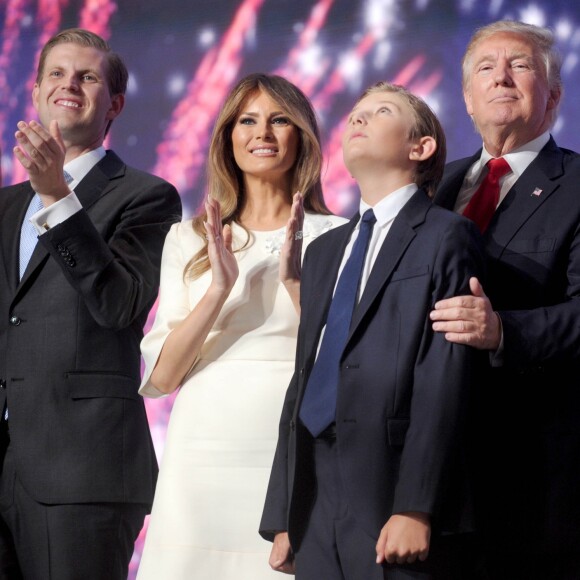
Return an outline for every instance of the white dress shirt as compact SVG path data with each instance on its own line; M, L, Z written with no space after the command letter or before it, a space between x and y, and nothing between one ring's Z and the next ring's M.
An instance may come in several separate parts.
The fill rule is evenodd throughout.
M513 185L537 156L541 150L549 140L550 136L549 132L545 132L540 136L509 153L503 156L510 166L511 170L505 176L500 179L500 192L498 206L503 200ZM485 170L487 162L493 157L483 146L480 158L470 168L467 172L456 201L454 209L458 213L462 213L481 183L487 173Z

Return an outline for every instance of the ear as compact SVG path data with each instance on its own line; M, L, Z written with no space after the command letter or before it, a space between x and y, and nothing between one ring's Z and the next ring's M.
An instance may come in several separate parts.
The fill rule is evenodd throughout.
M437 144L434 138L430 136L424 136L419 139L416 143L412 145L409 155L410 160L418 162L423 161L431 157L435 152L437 148Z
M121 112L124 106L125 98L123 94L118 94L111 97L111 106L107 112L106 119L111 121L117 117Z
M555 89L550 91L549 97L547 103L547 110L552 110L557 108L561 97L561 91L557 89Z
M38 110L38 103L39 87L38 83L35 83L32 93L32 102L34 107L37 112Z
M473 113L472 100L471 93L468 89L463 91L463 96L467 112L471 117Z

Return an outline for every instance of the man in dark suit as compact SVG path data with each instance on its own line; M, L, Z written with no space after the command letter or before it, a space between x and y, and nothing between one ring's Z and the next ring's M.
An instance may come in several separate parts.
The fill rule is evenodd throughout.
M554 122L561 94L560 62L550 30L513 21L500 21L482 28L473 36L463 59L463 89L467 110L483 139L483 148L472 156L449 164L435 201L461 213L487 172L485 165L490 158L504 158L510 166L502 179L495 212L484 234L488 266L488 281L471 280L471 295L462 295L438 303L431 315L434 329L452 342L471 345L489 353L490 365L482 379L478 409L478 490L480 522L492 580L570 580L580 578L580 311L580 155L557 146L549 131Z
M367 580L388 578L461 579L462 542L471 530L463 432L470 394L469 385L477 351L449 343L430 329L428 314L435 302L468 287L468 278L481 270L483 259L475 226L469 221L433 205L429 196L441 177L445 158L445 139L438 120L425 103L401 87L381 82L365 91L351 113L343 138L344 160L361 189L360 212L348 223L315 240L306 252L301 285L301 318L297 349L296 370L288 390L280 422L279 439L260 528L262 536L274 542L269 564L276 570L296 573L297 580ZM347 270L370 209L376 219L364 261L359 295L345 343L339 345L338 356L323 382L335 372L338 378L329 425L314 432L306 419L309 393L330 332L330 344L339 340L332 313L343 277L334 288L340 273ZM313 418L327 412L322 406Z
M29 175L29 181L0 190L0 270L4 279L0 289L0 407L2 411L0 449L0 579L125 579L134 544L152 500L158 471L142 398L138 394L142 329L157 293L162 245L170 224L181 218L180 196L170 183L125 165L112 151L104 151L103 142L111 123L122 111L128 75L125 65L101 38L80 28L61 32L48 42L41 53L33 99L40 121L19 122L14 153Z

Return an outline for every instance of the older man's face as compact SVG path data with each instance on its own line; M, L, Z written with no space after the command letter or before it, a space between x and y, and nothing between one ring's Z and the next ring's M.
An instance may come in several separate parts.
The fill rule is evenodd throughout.
M516 33L502 32L495 34L479 43L474 50L470 63L469 84L464 89L464 97L468 113L472 116L476 126L484 138L491 133L499 131L505 134L517 135L517 142L524 143L538 136L549 128L551 118L550 113L557 105L559 95L551 95L545 73L545 68L536 49L523 37Z

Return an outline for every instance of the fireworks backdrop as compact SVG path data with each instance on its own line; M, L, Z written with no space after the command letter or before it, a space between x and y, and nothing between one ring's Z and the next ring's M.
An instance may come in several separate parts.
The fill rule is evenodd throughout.
M105 37L124 58L131 73L125 110L114 124L106 144L129 164L162 176L176 185L182 196L186 218L195 213L205 189L204 161L215 117L227 92L238 79L251 72L277 72L300 86L313 102L319 116L325 151L323 182L327 203L334 212L349 216L357 199L352 180L341 164L340 132L351 105L364 88L379 79L403 84L425 98L441 119L448 137L448 160L472 153L481 143L466 113L461 96L460 59L473 29L497 19L516 19L553 28L563 57L563 78L566 91L553 133L559 144L580 151L579 104L580 4L574 0L291 0L122 0L0 0L0 143L3 184L25 180L25 175L12 155L17 120L35 118L30 96L35 77L35 65L42 45L59 29L76 26L87 28ZM146 402L157 454L161 458L167 421L173 397ZM139 538L131 567L131 578L137 569L146 527Z

